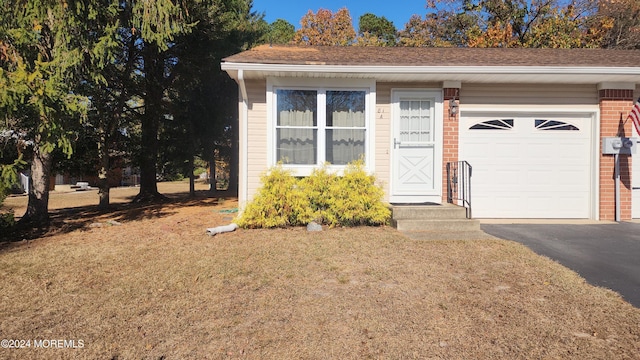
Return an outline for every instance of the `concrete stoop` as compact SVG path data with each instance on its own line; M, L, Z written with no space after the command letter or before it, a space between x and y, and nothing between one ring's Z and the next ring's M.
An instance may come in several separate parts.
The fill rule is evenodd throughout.
M480 231L480 221L466 218L466 208L449 204L443 204L441 205L396 205L392 206L392 226L400 231L407 232L437 232L441 233L456 232L471 232Z

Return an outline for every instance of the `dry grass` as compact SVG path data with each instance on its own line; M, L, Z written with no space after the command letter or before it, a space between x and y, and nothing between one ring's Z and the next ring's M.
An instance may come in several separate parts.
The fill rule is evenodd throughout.
M0 338L23 339L83 339L83 349L0 349L0 358L173 359L219 359L230 358L263 359L353 359L374 358L397 359L637 359L640 352L640 312L611 291L587 285L578 275L514 242L493 240L424 242L411 240L389 228L334 229L312 234L302 229L240 231L209 237L204 234L205 228L229 223L229 216L218 211L237 205L230 199L219 205L215 199L199 199L130 210L121 207L115 214L74 213L92 218L64 219L65 223L87 224L119 218L123 226L77 227L33 241L14 243L0 251Z

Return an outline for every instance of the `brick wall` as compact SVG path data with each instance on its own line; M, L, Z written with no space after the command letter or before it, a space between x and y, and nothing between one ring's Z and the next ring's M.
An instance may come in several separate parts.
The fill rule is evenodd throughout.
M606 89L599 92L600 118L600 137L633 136L631 121L627 121L628 113L633 105L633 90ZM600 147L600 220L615 220L615 200L614 155L603 155ZM631 174L631 157L627 155L620 155L620 187L621 209L620 220L631 220L632 195Z
M453 88L444 88L444 97L443 108L444 112L443 117L444 124L443 129L443 167L442 172L443 176L442 191L442 198L443 202L447 202L447 189L446 166L447 162L455 162L459 160L458 156L459 140L459 115L452 116L449 111L449 103L451 99L459 99L459 89Z

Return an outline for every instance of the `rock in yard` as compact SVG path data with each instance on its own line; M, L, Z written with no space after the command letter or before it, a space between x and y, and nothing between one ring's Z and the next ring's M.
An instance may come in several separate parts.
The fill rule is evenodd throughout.
M321 225L315 222L310 222L307 226L307 231L311 232L314 231L321 231L323 230Z

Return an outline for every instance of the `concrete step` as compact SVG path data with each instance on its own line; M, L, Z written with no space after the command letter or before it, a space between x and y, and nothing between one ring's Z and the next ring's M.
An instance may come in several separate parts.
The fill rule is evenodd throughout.
M448 204L444 205L414 206L392 206L392 218L397 220L410 219L418 220L429 219L466 219L466 209L463 207Z
M455 232L480 231L480 221L473 219L420 219L422 220L414 219L392 219L392 226L401 231L426 231L449 232Z
M474 231L455 231L451 232L431 231L405 231L402 233L411 239L416 240L436 240L440 241L445 240L492 240L499 239L480 230L476 230Z

